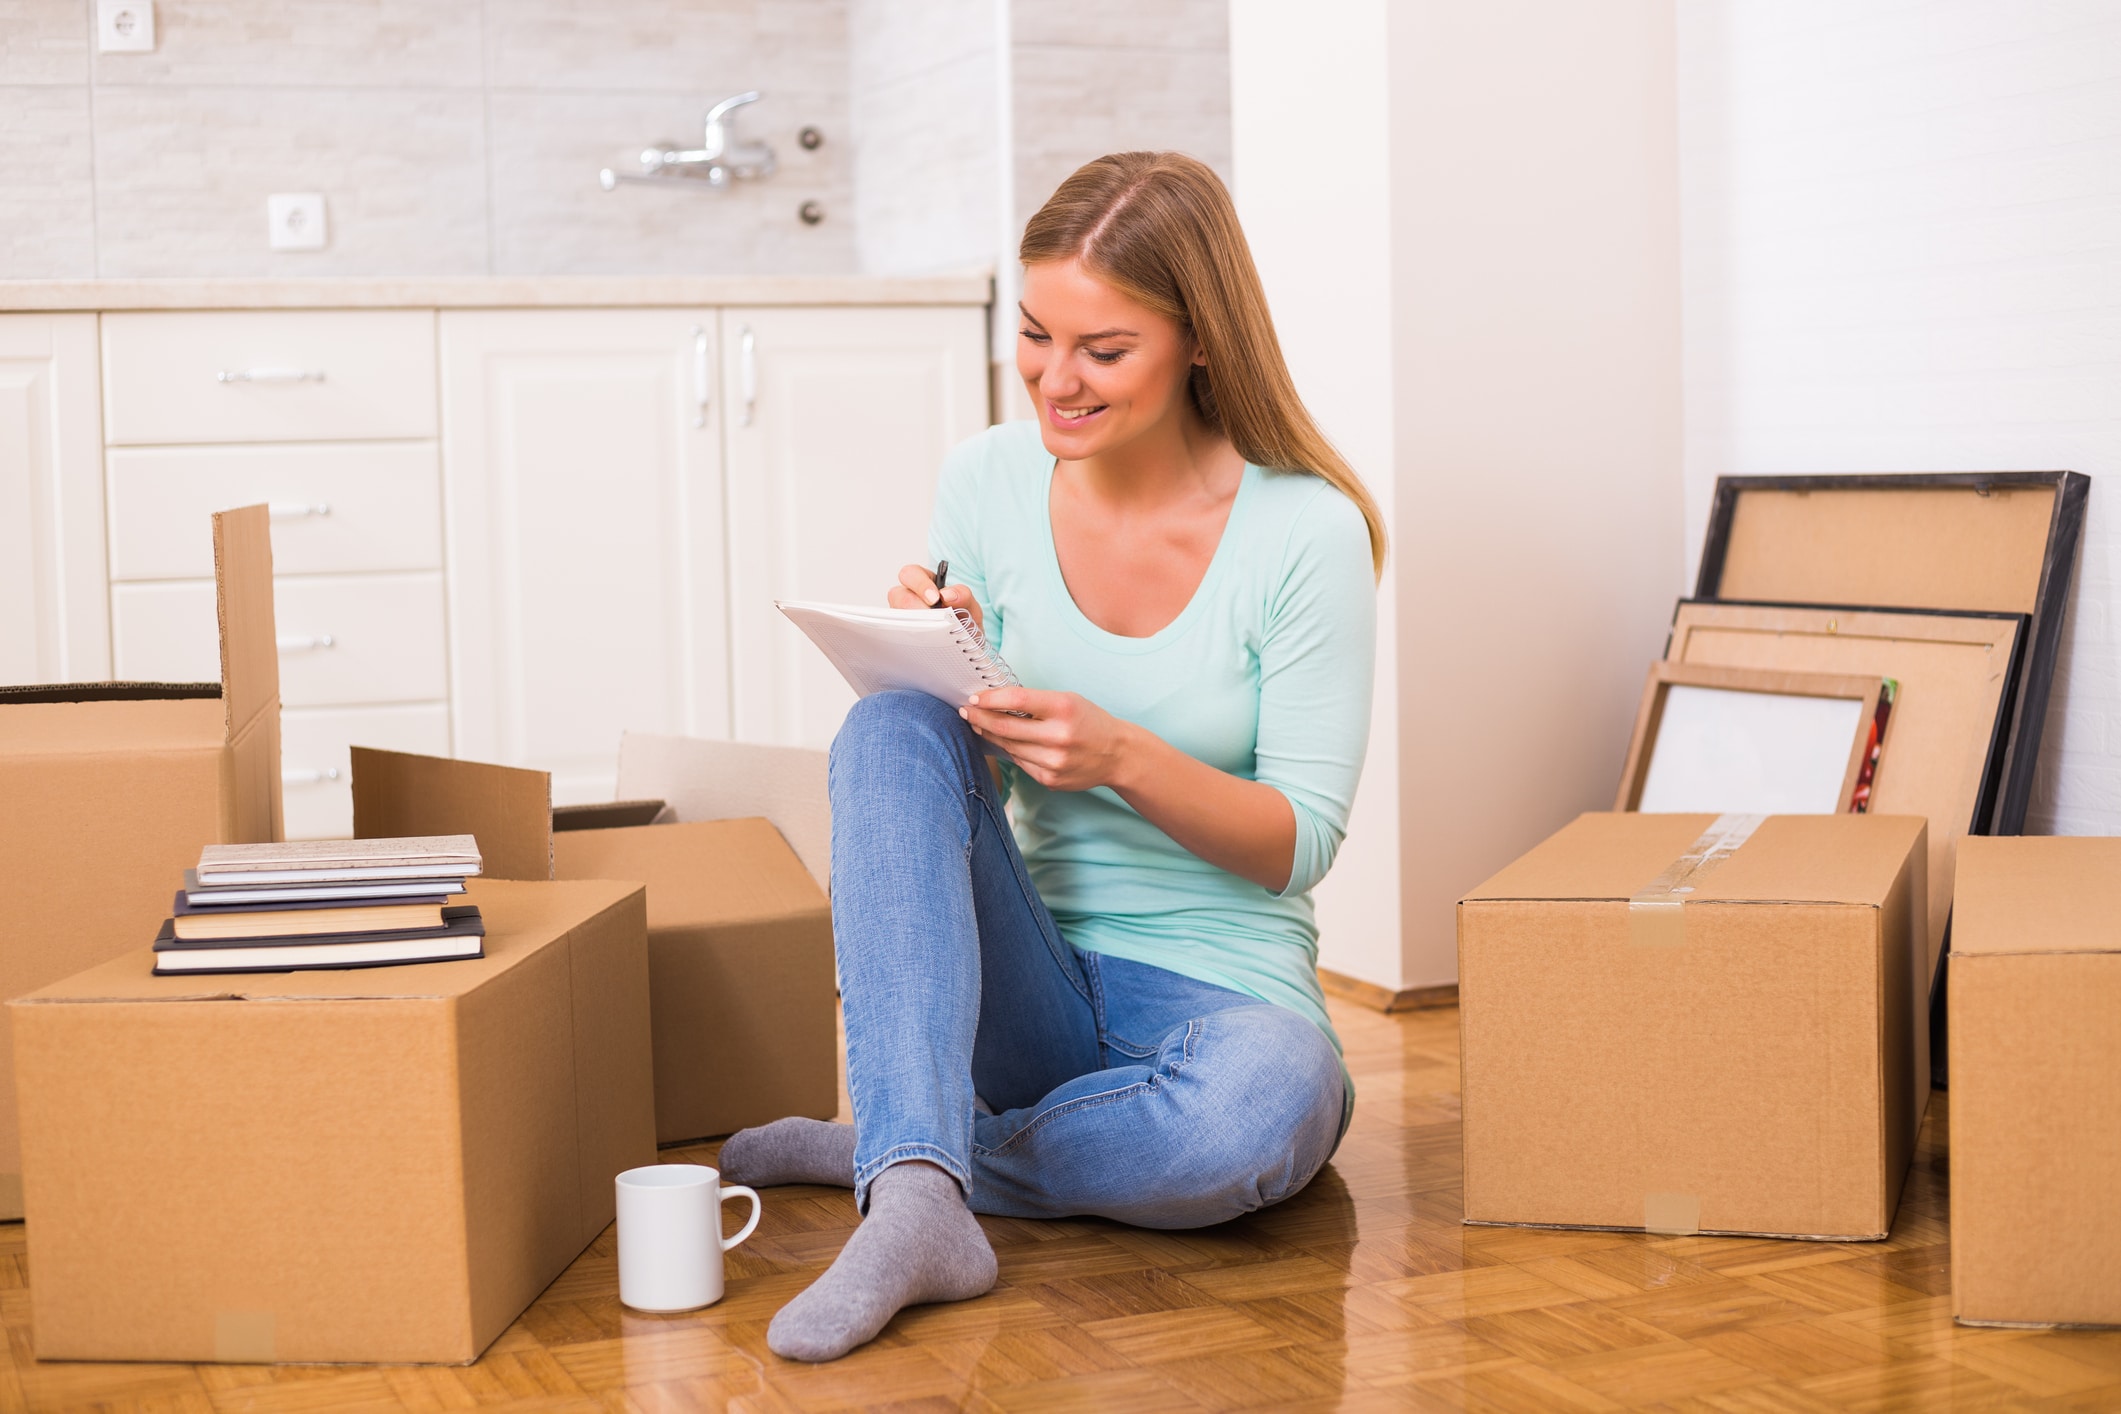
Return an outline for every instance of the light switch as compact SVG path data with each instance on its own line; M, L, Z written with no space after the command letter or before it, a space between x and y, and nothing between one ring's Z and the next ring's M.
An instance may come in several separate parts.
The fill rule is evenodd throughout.
M327 239L325 199L320 193L270 194L268 202L269 244L272 250L318 250L325 247Z
M97 0L97 23L98 49L102 52L151 52L155 47L153 0Z

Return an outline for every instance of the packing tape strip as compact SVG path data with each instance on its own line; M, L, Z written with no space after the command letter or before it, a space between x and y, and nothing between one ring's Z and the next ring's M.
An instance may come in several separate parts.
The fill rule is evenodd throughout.
M276 1354L275 1317L272 1311L220 1311L215 1313L214 1361L218 1363L274 1363Z
M1684 942L1683 904L1698 889L1700 881L1745 843L1767 816L1763 814L1723 814L1659 875L1628 900L1629 941L1638 946L1676 948Z
M0 1221L12 1221L21 1219L25 1214L22 1177L20 1173L0 1173Z
M1673 1192L1648 1192L1644 1195L1643 1228L1646 1233L1671 1236L1694 1235L1700 1233L1700 1203L1698 1194Z

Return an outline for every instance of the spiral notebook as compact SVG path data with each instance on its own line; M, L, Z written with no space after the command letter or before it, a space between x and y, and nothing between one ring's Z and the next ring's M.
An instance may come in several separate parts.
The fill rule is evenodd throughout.
M968 611L945 608L898 609L776 600L776 607L811 639L860 697L888 690L916 690L957 706L986 689L1018 685L1018 679L985 639Z

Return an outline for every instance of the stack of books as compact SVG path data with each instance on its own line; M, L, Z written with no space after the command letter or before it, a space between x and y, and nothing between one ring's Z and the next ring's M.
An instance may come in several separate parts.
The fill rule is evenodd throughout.
M477 907L450 903L481 870L481 857L472 835L208 846L176 895L174 910L155 940L156 975L266 972L382 966L483 957L484 926Z

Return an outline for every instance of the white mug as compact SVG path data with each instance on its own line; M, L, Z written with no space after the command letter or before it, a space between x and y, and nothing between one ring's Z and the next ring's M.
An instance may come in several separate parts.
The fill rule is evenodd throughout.
M742 1243L756 1229L762 1208L757 1192L737 1184L723 1189L717 1169L694 1164L660 1164L623 1171L616 1179L620 1300L626 1307L647 1312L685 1311L712 1304L724 1295L724 1253ZM752 1202L750 1218L733 1238L723 1238L721 1230L722 1201L741 1195Z

